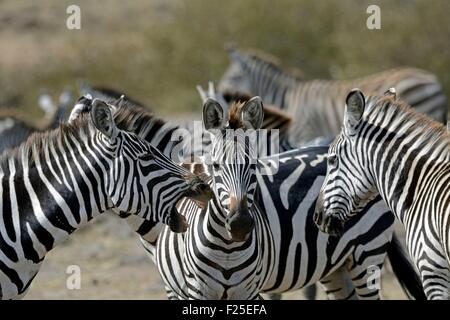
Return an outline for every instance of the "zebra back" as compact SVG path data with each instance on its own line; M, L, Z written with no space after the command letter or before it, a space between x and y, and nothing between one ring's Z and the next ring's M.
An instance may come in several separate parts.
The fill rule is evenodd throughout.
M442 87L435 75L429 72L414 68L396 68L361 78L349 80L302 80L285 73L278 65L264 59L257 55L234 51L230 56L232 62L229 68L219 83L219 89L223 91L232 90L241 90L260 95L266 103L273 104L281 108L291 114L297 125L291 127L289 141L294 146L320 136L334 136L339 132L343 117L344 106L342 102L350 89L358 87L367 92L374 92L382 94L391 87L395 87L397 91L397 96L421 112L442 123L447 122L447 100Z

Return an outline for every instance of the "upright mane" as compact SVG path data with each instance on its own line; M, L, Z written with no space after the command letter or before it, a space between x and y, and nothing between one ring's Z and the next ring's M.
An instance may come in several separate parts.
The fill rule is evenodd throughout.
M450 134L444 125L432 119L410 107L408 104L400 100L396 100L395 97L372 95L367 98L367 109L364 115L365 120L370 123L379 124L377 119L381 113L385 115L385 118L394 119L396 126L407 127L411 131L415 132L419 131L424 139L429 139L430 144L442 143L446 143L450 146Z
M244 128L244 124L242 121L241 116L240 118L241 111L246 101L242 102L238 101L240 102L233 102L230 107L229 110L229 119L228 128L231 129L237 130L238 129L242 129Z
M119 100L124 94L124 93L112 88L105 87L99 86L98 86L91 88L95 91L99 92L104 95L107 96L111 97L116 100L115 101ZM127 95L125 95L125 101L133 105L145 108L145 104Z
M241 50L233 49L236 54L245 60L265 65L271 69L296 79L301 80L304 78L303 72L299 69L295 67L290 67L286 69L282 67L281 62L279 58L269 53L258 50L259 49L249 48L251 49Z
M152 126L161 127L167 124L166 121L154 115L154 113L147 109L141 106L135 104L130 101L122 101L118 106L114 114L115 122L119 129L129 131L135 132L137 134L142 133L143 129L150 125ZM173 125L174 129L177 127Z
M0 156L0 167L4 169L8 167L8 162L12 157L19 164L19 155L27 155L30 166L33 162L34 156L42 156L49 146L56 146L61 142L64 137L70 136L79 141L86 140L92 133L94 129L92 122L91 122L89 114L84 114L71 123L61 123L56 129L44 131L37 131L30 135L26 141L16 148L6 151ZM21 165L17 166L18 169Z

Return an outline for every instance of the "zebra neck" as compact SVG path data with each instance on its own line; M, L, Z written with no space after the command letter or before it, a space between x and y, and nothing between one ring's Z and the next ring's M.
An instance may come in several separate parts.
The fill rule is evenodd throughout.
M21 147L16 154L1 160L0 171L0 193L2 197L0 205L0 233L6 244L19 250L18 255L36 263L42 260L48 251L67 238L71 233L87 224L90 220L106 210L111 204L106 192L106 186L99 181L105 181L105 177L92 155L86 152L86 146L81 144L76 149L71 144L56 146L49 143L41 146L40 152L31 151Z
M425 129L412 127L411 123L407 123L394 129L376 126L372 124L366 124L366 136L372 137L362 142L360 152L367 155L367 161L364 166L369 168L367 175L391 210L402 223L407 219L410 212L416 201L420 201L418 196L421 192L420 185L427 186L441 173L450 171L450 141L439 137L431 138Z
M287 106L287 95L292 87L295 87L299 80L279 70L277 70L272 67L265 68L262 67L258 68L250 68L250 76L252 89L252 93L261 96L264 102L277 106L284 110Z

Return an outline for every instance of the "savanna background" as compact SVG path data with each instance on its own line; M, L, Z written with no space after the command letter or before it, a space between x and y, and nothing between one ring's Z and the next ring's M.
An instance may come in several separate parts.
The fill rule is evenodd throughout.
M198 117L201 104L195 85L219 80L229 62L225 48L229 42L244 48L256 48L279 58L283 68L294 68L308 79L319 78L331 78L342 79L365 75L397 66L414 66L435 72L450 97L450 25L449 20L450 4L448 0L396 0L384 1L334 0L328 1L306 0L231 0L227 1L209 0L135 0L131 1L111 0L92 1L58 0L0 0L0 108L12 110L24 118L37 119L43 114L37 106L37 98L44 89L56 96L65 88L71 88L77 93L77 80L84 80L91 84L116 88L144 102L158 114L167 118ZM27 299L45 298L56 299L78 298L133 298L140 299L165 298L163 287L156 270L141 248L137 238L122 221L114 217L106 216L78 232L65 243L50 253L29 292ZM68 290L66 286L66 267L73 264L80 265L82 272L82 290ZM66 8L73 3L81 7L81 30L67 30L66 25ZM367 8L372 3L381 7L381 30L370 30L366 28ZM392 276L388 272L382 281L384 298L405 298ZM286 297L297 298L296 293Z

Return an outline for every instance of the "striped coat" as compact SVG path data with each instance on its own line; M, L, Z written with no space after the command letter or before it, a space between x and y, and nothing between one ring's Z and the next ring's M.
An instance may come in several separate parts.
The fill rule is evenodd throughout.
M343 102L350 89L357 87L367 92L383 93L391 87L395 87L397 91L397 96L419 111L442 123L447 123L447 99L436 76L429 72L413 68L401 68L389 70L361 78L349 80L303 80L286 73L274 62L262 58L256 53L243 53L232 48L230 54L231 64L219 83L218 89L223 92L232 91L242 91L261 96L264 102L278 106L292 116L295 122L295 126L291 126L289 134L289 143L295 146L309 141L317 137L328 137L337 135L341 127L344 113L344 106Z

